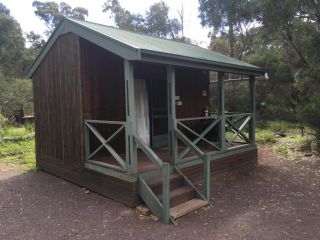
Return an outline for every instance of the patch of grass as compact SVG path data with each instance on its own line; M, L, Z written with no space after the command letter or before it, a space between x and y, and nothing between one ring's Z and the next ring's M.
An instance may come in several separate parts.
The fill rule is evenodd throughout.
M281 156L285 158L287 158L289 153L288 146L285 144L278 144L276 147L276 152Z
M25 135L27 134L25 133L27 133L25 128L23 127L17 127L19 128L13 127L6 127L6 129L5 127L2 135L4 135L1 137L21 137Z
M262 145L271 144L276 142L276 137L275 139L274 133L269 130L265 130L257 129L256 134L256 141L257 143Z
M35 127L33 122L26 122L24 126L25 130L27 133L31 133L35 131Z
M23 168L31 171L36 169L35 162L35 144L34 139L27 139L29 140L17 141L13 142L9 141L5 142L0 142L0 163L7 164Z
M283 131L287 132L293 129L295 125L293 123L281 120L278 120L274 121L268 121L266 124L266 128L272 131L273 132Z

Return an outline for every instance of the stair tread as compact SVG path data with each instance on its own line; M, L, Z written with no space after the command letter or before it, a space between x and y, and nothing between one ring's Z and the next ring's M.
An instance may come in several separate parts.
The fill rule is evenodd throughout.
M195 190L191 187L187 186L181 186L179 187L178 187L174 189L170 190L170 199L171 199L183 194L194 191ZM162 199L162 194L160 194L159 193L158 197L161 201Z
M152 178L147 180L147 184L151 187L154 187L158 185L161 185L163 181L162 182L162 177L154 177L156 178ZM170 182L176 180L183 178L180 175L176 174L171 174L169 178Z
M173 219L176 219L186 214L203 207L208 205L208 202L200 199L195 198L188 201L178 205L170 209L170 214Z

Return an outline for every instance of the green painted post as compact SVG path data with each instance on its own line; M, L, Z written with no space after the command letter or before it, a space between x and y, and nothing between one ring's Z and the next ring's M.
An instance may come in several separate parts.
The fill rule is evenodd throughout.
M220 119L219 134L219 146L221 149L221 151L225 151L226 149L226 142L225 123L225 108L224 89L224 72L218 72L218 115L220 116L221 120Z
M252 115L252 117L249 123L249 140L253 143L251 144L255 144L255 104L256 106L255 97L255 77L254 75L250 75L249 78L249 86L250 104L250 112Z
M209 154L205 154L203 157L204 165L203 170L204 170L203 174L204 184L204 195L208 202L210 202L210 188L211 182L210 178L211 174L210 167L210 156Z
M178 155L178 151L177 138L175 133L175 129L177 125L176 118L176 109L175 94L176 96L175 89L175 68L172 66L167 66L167 81L168 109L168 130L169 144L170 156L172 163L176 163Z
M124 74L125 80L126 114L126 129L125 133L126 139L125 138L126 146L126 162L129 172L133 173L137 173L137 147L133 136L136 131L135 116L135 108L134 85L134 79L133 66L132 62L128 61L129 60L124 60Z
M88 159L90 155L90 141L89 130L87 126L86 125L86 119L84 122L84 130L85 146L85 157L86 157L85 161L90 160Z
M166 224L169 224L170 220L170 179L169 181L170 173L170 164L168 163L163 163L162 168L163 183L162 196L163 196L162 201L163 209L162 218L162 222Z

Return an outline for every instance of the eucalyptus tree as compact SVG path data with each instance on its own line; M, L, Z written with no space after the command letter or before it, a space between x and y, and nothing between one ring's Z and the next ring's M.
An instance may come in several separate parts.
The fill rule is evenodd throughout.
M78 7L72 8L71 6L64 2L62 2L59 4L55 2L51 1L44 2L40 1L34 1L31 5L37 9L34 11L35 15L39 17L44 23L47 28L45 32L46 35L50 35L54 30L62 19L64 17L68 17L80 20L85 20L86 16L88 16L88 11L87 9L82 7Z
M242 42L243 48L246 48L246 39L249 35L249 30L252 25L253 24L257 14L256 1L252 0L199 0L199 17L200 17L202 26L206 26L212 28L211 36L215 37L218 35L225 36L228 41L229 51L229 56L241 58L242 56L242 52L238 56L235 54L236 50L236 39L238 35Z
M116 26L122 29L145 33L153 36L181 40L179 34L182 28L179 20L175 18L170 18L169 15L170 8L165 2L161 1L154 4L150 6L149 10L142 14L138 14L132 13L121 6L118 0L109 0L103 4L103 12L110 13L115 22Z

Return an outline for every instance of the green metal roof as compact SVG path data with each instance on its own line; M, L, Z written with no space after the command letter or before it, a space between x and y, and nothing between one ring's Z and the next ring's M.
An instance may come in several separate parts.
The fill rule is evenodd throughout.
M85 27L93 30L130 46L134 48L144 50L161 53L191 58L233 65L237 65L243 67L253 68L260 69L260 68L251 64L218 53L192 44L178 42L178 41L164 39L150 36L145 34L137 33L99 24L85 21L79 21L68 19L79 24Z
M133 60L155 62L171 65L194 67L219 71L244 73L245 74L260 74L264 73L261 68L245 62L215 52L192 44L185 43L154 37L148 35L122 30L117 28L95 23L85 21L81 21L65 18L59 25L52 34L37 58L30 67L27 73L27 78L31 78L33 73L38 67L56 40L63 34L71 32L127 60Z

